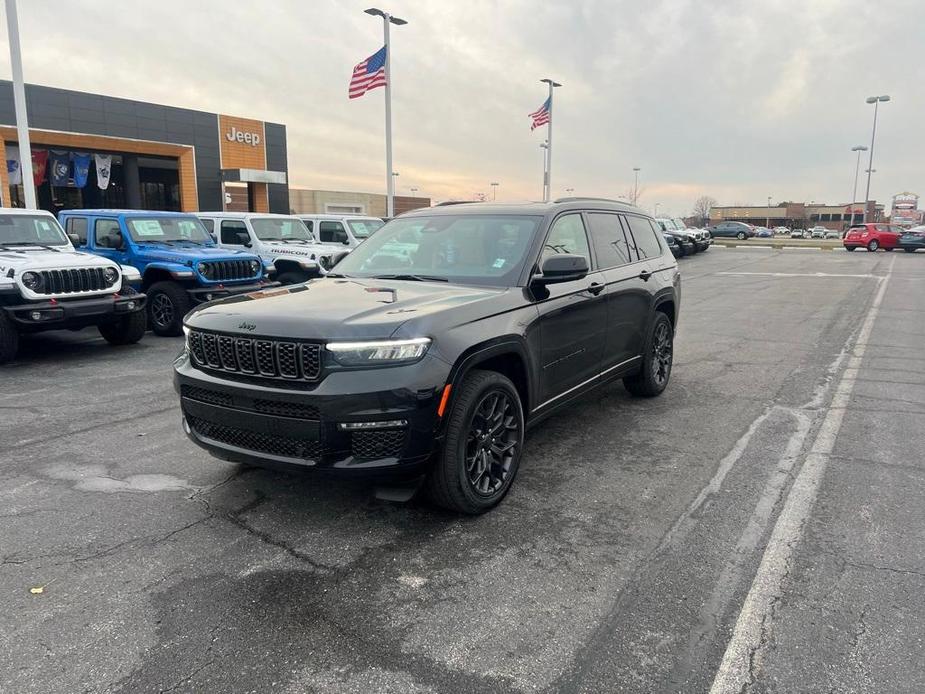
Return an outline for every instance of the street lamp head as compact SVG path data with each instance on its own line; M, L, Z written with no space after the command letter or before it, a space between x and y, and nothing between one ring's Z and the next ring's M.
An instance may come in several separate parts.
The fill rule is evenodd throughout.
M396 25L403 25L408 24L406 20L392 16L385 12L377 8L367 8L364 12L370 15L383 17L384 19L388 19L389 22Z
M551 79L547 78L544 78L540 80L542 83L546 83L551 85L553 87L559 87L563 85L559 83L558 83Z
M851 151L855 152L862 151L867 151L869 147L861 145L860 146L856 146L851 149Z
M890 101L891 97L888 95L882 95L877 99L881 102L885 102Z
M642 170L641 169L640 167L639 167L633 167L633 171L637 172Z

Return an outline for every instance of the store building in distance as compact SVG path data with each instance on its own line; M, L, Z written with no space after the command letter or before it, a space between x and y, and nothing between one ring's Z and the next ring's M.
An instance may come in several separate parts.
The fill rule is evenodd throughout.
M320 190L290 187L290 208L293 213L300 214L347 214L385 217L387 213L387 198L385 194L341 191ZM432 206L430 197L395 195L394 201L395 216L411 210Z
M286 127L280 124L35 85L25 85L34 175L39 206L52 212L79 207L195 211L210 211L236 208L262 212L289 213L289 200ZM10 81L0 81L0 151L5 152L6 166L0 168L0 205L23 206L23 195L12 87Z

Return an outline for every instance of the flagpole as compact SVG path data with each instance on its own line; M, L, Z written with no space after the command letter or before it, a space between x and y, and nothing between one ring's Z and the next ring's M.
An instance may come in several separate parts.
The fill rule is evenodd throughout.
M15 115L16 119L18 144L20 156L20 168L25 200L26 209L37 209L35 188L33 174L30 139L29 134L20 43L16 0L5 0L11 60Z
M386 56L385 63L385 126L386 148L387 217L394 217L394 178L392 174L392 130L391 107L391 61L390 38L390 24L401 25L407 24L407 21L393 16L388 13L377 8L371 8L364 11L368 14L382 17L384 30L384 43Z
M545 78L540 81L548 84L549 92L549 116L547 126L547 148L545 160L546 164L544 175L544 202L548 202L551 197L551 192L552 150L552 131L553 109L553 89L562 85L548 78Z

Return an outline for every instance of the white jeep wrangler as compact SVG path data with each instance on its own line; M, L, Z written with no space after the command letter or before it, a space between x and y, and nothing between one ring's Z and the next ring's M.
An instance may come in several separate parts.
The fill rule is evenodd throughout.
M142 278L135 268L122 267L103 257L76 251L53 215L46 211L0 208L0 364L13 359L17 352L20 334L59 329L77 330L95 325L109 344L122 345L138 342L146 330L145 295L136 291Z
M196 214L212 235L219 246L239 250L245 248L258 255L266 263L272 263L276 273L275 279L284 285L299 283L325 274L333 265L350 252L349 248L336 248L318 243L302 221L297 216L267 213L221 212L201 212Z

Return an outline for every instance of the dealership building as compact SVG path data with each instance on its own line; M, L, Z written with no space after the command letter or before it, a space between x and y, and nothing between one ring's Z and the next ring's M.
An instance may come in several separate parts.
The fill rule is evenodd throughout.
M852 224L861 223L864 215L864 202L833 205L786 202L775 206L715 206L710 209L709 224L713 225L723 221L738 221L760 226L799 228L818 226L837 231L841 231ZM867 213L869 221L882 221L885 206L870 200Z
M34 176L39 207L52 211L75 208L118 208L185 211L211 211L229 209L289 213L289 199L286 126L250 118L219 114L35 85L25 85ZM0 168L0 205L23 206L22 174L11 81L0 81L0 151L5 152L7 166Z

